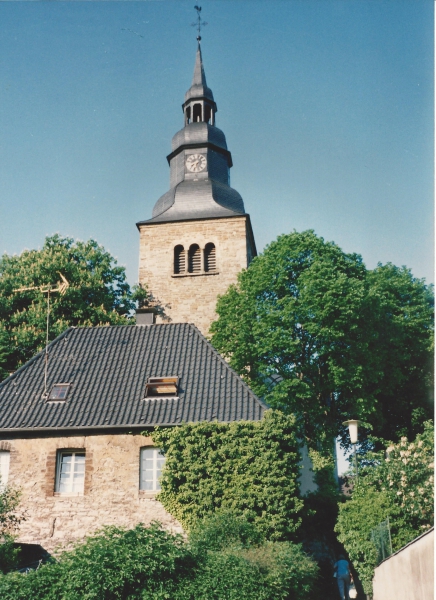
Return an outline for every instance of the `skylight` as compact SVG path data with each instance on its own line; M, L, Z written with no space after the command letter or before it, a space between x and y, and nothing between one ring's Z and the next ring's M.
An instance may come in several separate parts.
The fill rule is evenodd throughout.
M151 397L176 396L178 392L178 376L172 376L170 377L149 377L146 386L146 390L145 397Z
M63 401L65 401L68 394L69 389L70 385L69 383L63 383L59 384L54 384L49 395L48 400Z

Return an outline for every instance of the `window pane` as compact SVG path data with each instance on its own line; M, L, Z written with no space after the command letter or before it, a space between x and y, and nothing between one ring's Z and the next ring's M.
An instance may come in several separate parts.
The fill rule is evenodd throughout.
M10 455L9 451L0 451L0 486L7 484L8 480L9 469L10 459Z
M67 452L69 453L61 453L58 464L59 472L58 478L59 484L58 492L63 493L83 493L84 486L85 464L85 453Z
M50 395L50 399L65 399L67 395L69 387L68 385L54 385L51 391Z
M141 462L140 485L140 489L148 491L159 491L161 487L158 482L165 460L165 458L158 448L141 448Z

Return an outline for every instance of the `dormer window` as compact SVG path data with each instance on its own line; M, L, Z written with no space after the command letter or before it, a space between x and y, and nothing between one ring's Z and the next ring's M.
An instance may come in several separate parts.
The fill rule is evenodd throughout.
M62 383L58 384L54 384L48 398L49 401L65 401L67 397L70 386L70 383Z
M171 376L169 377L149 377L147 381L146 388L146 397L158 397L177 396L178 392L178 382L179 378L176 376Z

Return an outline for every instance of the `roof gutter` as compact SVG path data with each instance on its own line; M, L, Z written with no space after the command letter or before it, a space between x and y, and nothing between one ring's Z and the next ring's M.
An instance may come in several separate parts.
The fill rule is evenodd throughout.
M153 423L113 425L81 426L53 427L39 427L17 428L6 428L0 429L0 440L3 435L41 433L61 433L66 435L70 432L102 432L111 430L119 432L123 431L127 432L133 429L138 430L143 430L156 427L173 427L181 425L185 422L178 423L171 422L167 423ZM233 420L229 421L217 421L225 424L233 422Z

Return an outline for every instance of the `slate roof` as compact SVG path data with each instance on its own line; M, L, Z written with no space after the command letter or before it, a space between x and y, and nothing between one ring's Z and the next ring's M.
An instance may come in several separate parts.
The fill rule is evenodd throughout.
M137 223L137 225L173 221L208 218L233 217L246 214L242 198L236 190L215 180L209 179L205 179L197 181L186 180L179 183L160 198L153 209L152 219Z
M176 425L182 422L260 420L266 407L214 349L194 325L183 323L143 326L121 326L86 328L70 328L52 342L49 347L48 390L56 383L72 383L66 402L48 402L44 400L44 352L40 353L0 384L0 434L43 431L109 429L122 430L160 425ZM179 376L179 397L144 399L147 377Z

